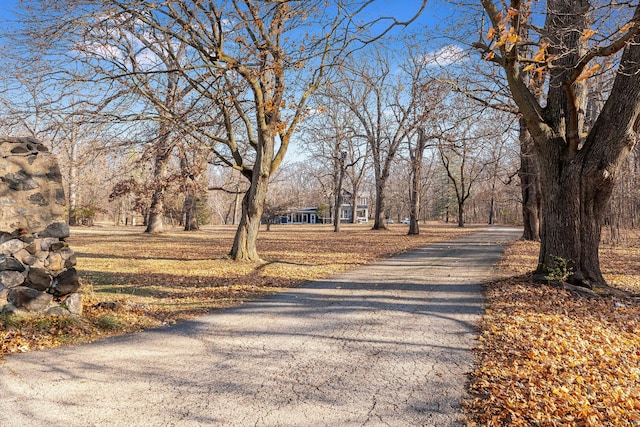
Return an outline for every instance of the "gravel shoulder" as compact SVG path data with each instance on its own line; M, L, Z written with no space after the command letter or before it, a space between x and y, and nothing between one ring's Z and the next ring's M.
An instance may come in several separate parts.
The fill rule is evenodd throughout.
M488 279L506 244L520 236L520 229L493 226L484 231L414 251L232 309L224 310L178 324L84 345L10 356L0 366L0 426L218 426L313 426L390 425L463 426L459 403L465 392L466 376L473 364L474 326L484 309L481 283Z

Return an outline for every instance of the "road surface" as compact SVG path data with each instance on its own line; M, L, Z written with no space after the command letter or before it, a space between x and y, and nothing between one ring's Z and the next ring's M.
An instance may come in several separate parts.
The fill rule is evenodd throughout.
M10 356L0 363L0 426L450 426L463 425L459 402L465 392L466 374L472 369L475 323L483 311L482 282L491 276L492 266L500 258L505 244L521 234L518 229L496 227L448 242L436 244L254 302L178 324L89 344Z

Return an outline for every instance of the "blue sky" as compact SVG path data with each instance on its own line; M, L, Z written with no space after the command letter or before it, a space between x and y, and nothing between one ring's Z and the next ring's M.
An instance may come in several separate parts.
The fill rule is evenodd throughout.
M19 0L0 0L0 16L6 19L6 18L10 18L13 13L19 6L18 7Z
M373 14L379 14L379 16L393 16L399 19L405 19L412 15L414 11L418 8L421 2L420 0L378 0L367 9ZM422 16L418 19L418 23L424 25L432 25L438 22L442 16L448 14L448 10L452 7L441 0L429 0L427 7ZM15 11L21 7L20 0L0 0L0 18L7 19L12 19Z
M414 15L419 8L422 2L421 0L378 0L367 8L367 12L366 18L384 16L393 17L401 21L407 20ZM429 0L425 10L411 26L410 29L416 31L421 27L427 26L431 28L442 22L443 18L448 17L455 7L443 0Z

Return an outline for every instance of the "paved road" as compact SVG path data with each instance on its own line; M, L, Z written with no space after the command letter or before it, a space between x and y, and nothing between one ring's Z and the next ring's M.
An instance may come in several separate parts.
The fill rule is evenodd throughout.
M437 244L233 309L221 311L188 322L91 344L7 357L0 365L0 426L278 426L447 426L462 425L459 404L473 360L470 350L475 336L474 324L483 309L481 281L487 278L502 252L504 243L520 235L517 229L494 228L449 242Z

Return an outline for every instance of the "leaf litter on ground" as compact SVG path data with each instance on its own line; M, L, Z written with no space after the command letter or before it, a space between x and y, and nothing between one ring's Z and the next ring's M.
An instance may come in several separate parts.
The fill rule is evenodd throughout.
M612 298L590 298L575 296L566 290L534 282L531 272L537 265L538 243L519 241L507 249L499 267L502 278L487 286L487 312L481 323L474 370L470 381L470 397L464 404L471 426L640 426L640 305L637 301ZM601 255L603 272L609 284L632 293L640 293L640 238L622 247L602 246Z

